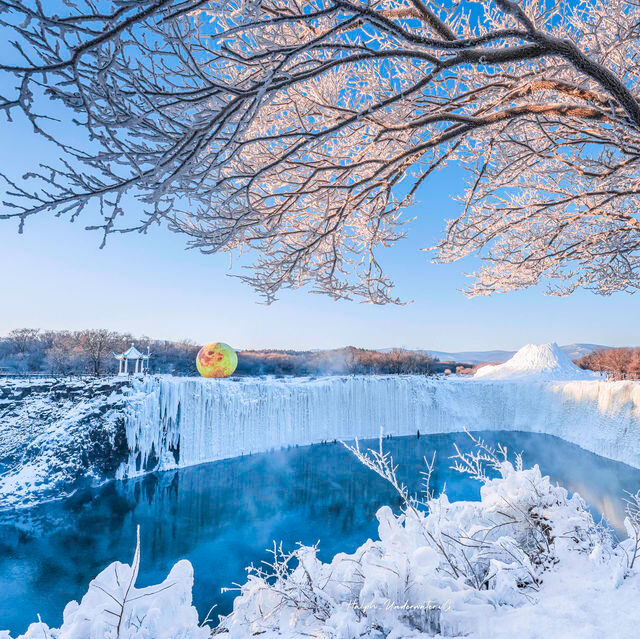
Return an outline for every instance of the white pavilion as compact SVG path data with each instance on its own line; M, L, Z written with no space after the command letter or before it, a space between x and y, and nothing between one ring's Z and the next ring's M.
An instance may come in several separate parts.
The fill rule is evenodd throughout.
M132 374L136 375L143 374L148 371L150 355L149 348L147 350L147 354L142 354L135 346L133 342L130 348L121 354L114 353L115 359L119 361L119 370L118 375L121 376ZM129 361L132 361L132 366L132 370L129 370Z

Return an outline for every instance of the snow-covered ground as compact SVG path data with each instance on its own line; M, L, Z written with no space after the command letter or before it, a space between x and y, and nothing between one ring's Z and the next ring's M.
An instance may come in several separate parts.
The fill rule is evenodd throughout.
M263 639L359 639L425 639L429 637L465 637L469 639L597 639L606 638L632 639L638 636L637 603L640 599L640 515L631 511L626 523L630 538L616 544L608 531L595 523L580 497L552 484L536 467L525 470L501 458L495 466L500 475L494 479L482 472L482 456L467 456L462 465L483 482L480 502L450 502L445 495L430 498L422 505L409 501L403 513L396 516L387 506L378 510L378 541L367 540L353 555L339 554L328 564L317 560L315 548L301 547L290 555L277 554L272 568L251 570L229 616L202 626L191 603L192 570L188 561L179 561L162 584L141 589L134 588L139 557L137 552L131 567L115 562L91 582L83 601L67 604L61 629L50 629L43 623L33 623L24 637L30 639L204 639L212 632L234 639L259 636Z

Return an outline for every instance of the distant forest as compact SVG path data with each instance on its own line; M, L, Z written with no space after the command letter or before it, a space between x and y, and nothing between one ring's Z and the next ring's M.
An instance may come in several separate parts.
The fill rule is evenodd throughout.
M640 379L640 348L614 348L599 350L583 356L575 362L580 368L608 373L615 379Z
M196 375L195 358L200 346L189 340L172 341L133 336L100 329L73 331L57 331L23 328L12 331L5 337L0 338L0 373L8 374L109 375L117 372L118 367L112 353L125 351L134 341L137 349L144 353L150 348L150 373L169 373L177 375ZM455 370L455 364L443 363L427 355L399 349L385 352L347 347L342 349L317 351L269 350L254 350L238 351L237 375L397 374L403 373L428 374Z
M119 353L129 348L133 342L141 352L151 351L151 371L188 375L196 372L194 359L200 347L190 340L177 341L157 340L146 337L136 337L103 329L92 329L76 331L57 331L22 328L11 331L6 337L0 338L0 373L41 373L59 375L83 374L100 375L117 373L118 364L112 353Z

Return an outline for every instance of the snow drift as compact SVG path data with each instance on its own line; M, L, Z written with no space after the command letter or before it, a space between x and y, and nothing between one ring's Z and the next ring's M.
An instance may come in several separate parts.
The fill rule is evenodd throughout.
M581 369L574 364L556 343L539 345L529 344L523 347L509 360L499 365L489 365L481 367L473 376L477 379L506 380L569 380L592 379L596 378L598 374Z
M63 613L63 625L58 629L51 629L42 621L32 623L25 634L20 636L25 639L207 639L210 635L210 629L199 626L197 609L192 605L193 569L189 561L183 559L174 565L166 579L161 584L140 588L136 587L140 558L139 540L132 566L116 562L109 564L89 585L89 589L80 602L72 601L67 604ZM9 637L9 633L0 631L0 639Z
M120 469L120 476L133 475L146 469L167 469L295 445L304 445L337 439L376 438L382 428L387 435L431 434L469 430L515 430L555 435L597 454L640 467L640 383L627 381L550 381L530 380L523 382L459 378L440 379L431 377L398 375L276 379L252 378L209 380L194 378L154 377L134 382L134 392L126 419L126 433L131 453L127 464Z

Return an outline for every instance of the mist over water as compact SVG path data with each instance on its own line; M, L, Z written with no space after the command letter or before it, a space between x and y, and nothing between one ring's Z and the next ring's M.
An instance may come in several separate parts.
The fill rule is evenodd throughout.
M385 503L400 508L394 492L384 481L362 466L339 442L283 450L200 465L109 484L64 500L6 514L0 522L0 628L22 633L39 612L46 624L60 626L64 604L85 594L89 581L114 560L130 563L135 544L135 527L141 525L142 558L139 585L159 583L178 559L187 558L193 563L195 573L194 602L202 618L215 603L214 615L229 613L235 592L221 594L219 589L246 581L245 566L270 559L266 549L281 541L285 550L293 549L298 541L307 544L319 543L319 557L327 562L338 552L352 552L368 538L377 538L376 510ZM503 442L513 453L523 451L525 467L538 463L542 471L571 491L578 491L598 514L604 514L618 530L622 524L624 491L640 489L640 471L595 455L559 439L546 435L502 431L480 434L489 443ZM454 442L464 450L473 447L467 435L460 433L385 439L384 444L399 465L398 475L413 491L420 491L425 456L430 459L434 450L438 453L431 487L438 493L445 487L450 500L478 499L480 484L450 469ZM365 441L360 447L378 446L377 441Z

